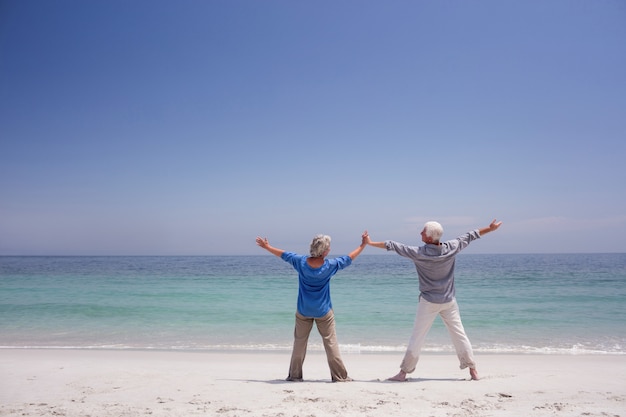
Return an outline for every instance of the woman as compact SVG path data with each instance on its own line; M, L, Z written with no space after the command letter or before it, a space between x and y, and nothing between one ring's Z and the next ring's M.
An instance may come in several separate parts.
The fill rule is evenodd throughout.
M350 265L365 248L368 236L367 231L363 233L361 245L346 256L330 259L324 259L329 255L331 238L326 235L318 235L313 238L310 247L310 256L302 255L276 248L271 246L267 238L256 237L257 245L288 262L298 271L299 285L293 349L287 381L303 381L302 368L306 353L308 340L314 321L322 338L333 382L351 381L341 358L336 336L334 316L330 294L330 279L340 270Z

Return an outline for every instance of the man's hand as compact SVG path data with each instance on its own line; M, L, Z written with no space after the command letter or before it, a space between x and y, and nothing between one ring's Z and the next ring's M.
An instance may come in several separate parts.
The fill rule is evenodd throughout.
M481 236L485 234L496 230L500 227L502 223L501 220L499 223L495 218L490 224L489 226L481 229L479 229L479 233Z
M490 231L494 231L498 229L502 223L501 220L499 223L495 218L491 223L489 227Z

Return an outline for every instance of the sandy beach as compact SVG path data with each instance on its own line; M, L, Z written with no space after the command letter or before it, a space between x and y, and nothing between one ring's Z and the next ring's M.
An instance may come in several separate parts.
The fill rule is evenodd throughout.
M323 353L311 352L305 363L305 382L284 382L290 353L245 353L14 349L4 349L0 354L0 415L5 416L220 416L274 416L278 417L365 416L626 416L626 356L617 355L569 356L543 355L478 355L481 381L470 381L468 372L458 369L456 357L449 355L424 355L408 382L391 382L384 380L396 373L401 354L344 354L344 360L354 382L331 383Z

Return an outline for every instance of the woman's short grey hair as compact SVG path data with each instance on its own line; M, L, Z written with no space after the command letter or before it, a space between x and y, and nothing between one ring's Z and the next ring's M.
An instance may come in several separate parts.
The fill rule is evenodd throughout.
M310 253L311 257L319 257L323 256L326 251L330 248L331 239L330 236L326 235L319 234L314 237L311 243L310 248Z
M443 228L440 223L439 223L435 221L430 221L425 223L424 228L426 236L427 236L434 240L438 242L443 234Z

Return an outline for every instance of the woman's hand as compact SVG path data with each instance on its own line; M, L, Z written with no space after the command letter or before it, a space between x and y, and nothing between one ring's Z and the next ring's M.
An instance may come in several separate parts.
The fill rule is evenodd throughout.
M284 251L284 250L272 247L269 242L267 238L256 237L256 241L257 245L262 248L279 257L281 257Z
M270 246L269 243L268 239L266 238L257 237L256 240L257 245L265 249Z

